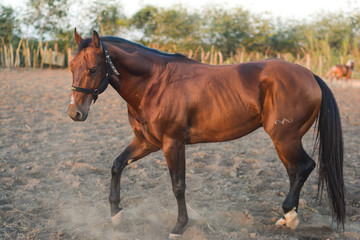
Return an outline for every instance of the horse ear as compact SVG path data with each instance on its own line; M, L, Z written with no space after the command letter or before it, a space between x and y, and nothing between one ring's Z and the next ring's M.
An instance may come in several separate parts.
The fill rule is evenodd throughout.
M75 40L77 44L78 46L82 40L83 40L81 36L77 33L76 28L74 30L74 34Z
M93 32L92 40L95 46L98 48L100 47L100 38L98 34L94 29Z

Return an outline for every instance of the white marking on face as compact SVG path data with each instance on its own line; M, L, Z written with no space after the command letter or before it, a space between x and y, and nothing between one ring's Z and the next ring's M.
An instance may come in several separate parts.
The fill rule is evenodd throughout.
M293 122L293 119L288 119L284 118L281 120L277 120L275 121L275 125L279 123L280 124L284 125L286 122L291 123Z
M73 96L71 94L70 104L75 104L75 100Z

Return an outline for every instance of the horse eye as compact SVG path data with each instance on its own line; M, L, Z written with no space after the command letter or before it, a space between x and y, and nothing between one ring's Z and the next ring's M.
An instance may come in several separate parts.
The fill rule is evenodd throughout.
M95 75L96 73L96 68L93 68L89 70L89 74L91 75Z

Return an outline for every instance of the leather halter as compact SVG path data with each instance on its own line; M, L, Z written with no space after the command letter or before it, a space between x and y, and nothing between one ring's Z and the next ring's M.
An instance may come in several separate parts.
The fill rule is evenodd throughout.
M115 67L112 61L105 45L103 42L100 42L103 48L106 60L106 73L105 77L100 84L96 89L90 89L73 86L71 87L72 91L82 92L83 93L88 94L92 94L93 96L94 103L95 103L98 97L98 95L105 91L106 87L107 88L110 77L109 75L110 71L110 67L114 73L118 76L120 75L120 74Z

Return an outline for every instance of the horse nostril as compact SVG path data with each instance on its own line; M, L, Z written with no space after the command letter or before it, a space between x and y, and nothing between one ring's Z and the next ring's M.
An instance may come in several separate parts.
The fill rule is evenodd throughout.
M80 120L82 119L82 115L81 112L76 112L76 114L75 119Z
M69 106L68 110L68 114L73 120L78 121L83 121L83 116L82 112L77 109L77 108L73 106Z

